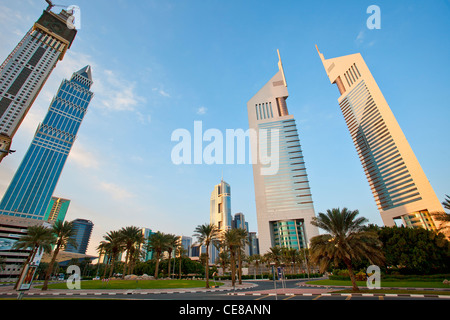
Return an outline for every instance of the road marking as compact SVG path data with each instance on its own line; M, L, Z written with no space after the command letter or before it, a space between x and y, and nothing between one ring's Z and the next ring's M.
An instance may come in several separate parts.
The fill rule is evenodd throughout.
M281 300L288 300L296 296L294 295L292 295L288 297Z
M271 295L265 295L265 296L255 299L256 300L260 300L270 296Z
M318 297L313 298L313 300L317 300L322 296L320 295L316 296Z
M345 300L350 300L352 296L350 295L348 295Z
M383 296L379 296L379 300L384 300L384 297Z

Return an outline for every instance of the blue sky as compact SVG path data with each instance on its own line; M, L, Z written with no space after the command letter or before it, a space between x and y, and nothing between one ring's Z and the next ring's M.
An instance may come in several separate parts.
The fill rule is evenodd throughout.
M61 81L88 64L92 65L95 95L54 195L72 199L67 219L84 218L92 220L95 225L88 253L95 254L95 247L107 231L131 224L190 237L196 225L209 222L209 197L222 175L232 188L232 213L243 212L252 231L257 231L253 181L251 165L173 165L170 155L175 143L170 140L173 130L183 128L193 131L194 121L202 121L204 130L211 128L226 129L248 128L246 103L277 71L277 48L281 53L289 90L288 107L297 122L316 212L321 212L334 207L357 209L373 223L383 225L337 102L338 89L329 82L314 45L328 58L360 52L369 67L439 198L449 194L448 142L450 50L450 1L266 1L208 0L123 1L77 0L65 5L77 4L81 9L81 29L63 61L59 62L15 137L12 148L18 151L3 161L0 170L0 194L4 193L53 97ZM4 60L46 7L45 1L0 1L0 60ZM381 30L368 30L366 8L374 3L381 8Z

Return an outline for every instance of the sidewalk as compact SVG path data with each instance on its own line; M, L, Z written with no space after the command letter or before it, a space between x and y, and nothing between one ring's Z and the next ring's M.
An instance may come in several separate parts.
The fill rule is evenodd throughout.
M236 284L235 288L231 285L231 281L220 281L225 284L217 288L185 288L161 289L91 289L87 290L79 289L81 290L71 289L48 289L47 291L43 291L39 288L33 288L23 293L28 296L50 295L79 296L84 296L91 295L100 296L104 295L111 296L117 295L146 294L163 294L186 293L215 292L241 290L255 287L258 285L251 283L244 283L241 285ZM2 286L0 289L0 295L6 295L15 296L19 293L15 289L14 291L13 286ZM210 282L210 287L215 284Z

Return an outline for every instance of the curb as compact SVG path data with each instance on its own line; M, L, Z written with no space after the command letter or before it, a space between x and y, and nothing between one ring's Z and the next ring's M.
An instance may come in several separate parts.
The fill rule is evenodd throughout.
M320 294L306 293L275 293L227 293L227 295L246 296L244 295L257 296L264 296L262 295L274 296L278 295L279 296L325 296L329 297L333 296L358 297L401 297L422 298L435 298L450 299L450 295L444 295L422 294L385 294L379 293L381 294L373 293L375 294L363 293L324 293Z

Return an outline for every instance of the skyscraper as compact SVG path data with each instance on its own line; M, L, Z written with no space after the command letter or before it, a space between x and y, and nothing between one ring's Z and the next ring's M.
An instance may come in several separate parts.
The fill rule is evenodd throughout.
M69 252L84 254L86 253L87 249L90 239L93 227L92 221L84 219L76 219L72 221L73 223L73 229L75 230L73 238L77 244L76 247L69 243L64 251Z
M54 197L52 196L46 211L44 218L44 220L49 221L55 222L58 221L64 221L66 215L70 204L70 200L58 197Z
M222 179L220 183L214 186L214 189L211 194L210 203L210 223L216 226L219 231L219 239L226 230L232 229L232 225L233 221L231 211L231 189L229 184ZM209 248L209 253L210 263L214 264L218 256L219 252L213 244Z
M231 189L229 184L222 180L221 182L213 187L214 189L211 194L210 203L210 223L213 224L222 232L232 228L231 202Z
M383 221L386 226L396 225L394 220L401 219L404 225L411 227L421 227L426 229L435 230L437 226L430 213L437 211L443 212L443 208L431 186L382 93L360 53L329 59L325 59L323 54L317 49L330 82L337 85L340 93L338 101L377 205Z
M52 195L73 144L82 121L87 111L88 106L93 96L89 88L93 85L90 65L72 74L71 81L63 80L56 95L53 99L43 122L38 126L33 140L10 184L0 204L0 214L5 215L43 220Z
M258 143L251 142L252 149L257 147L264 148L264 146L259 146L261 142L261 129L267 130L267 141L278 139L278 150L271 150L272 154L277 151L279 155L279 168L275 174L263 174L262 168L264 164L260 161L253 164L253 171L259 239L260 250L261 254L266 253L270 247L276 246L300 249L307 247L311 237L318 235L318 229L309 222L315 216L312 198L304 160L294 116L289 114L286 102L288 97L287 84L280 56L278 51L279 63L278 62L279 71L247 102L247 107L250 130L257 132ZM278 135L271 135L271 131L278 132ZM252 155L256 153L253 149Z
M10 54L0 67L0 162L10 152L11 140L46 81L59 60L62 60L66 52L70 47L76 35L77 31L68 27L67 22L70 15L63 9L59 15L49 11L44 11L42 15Z

